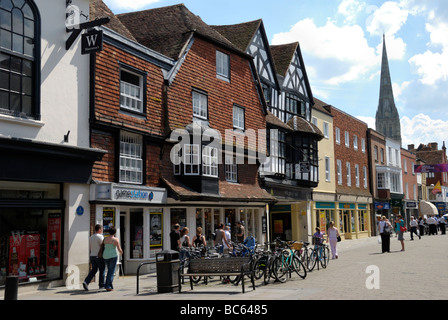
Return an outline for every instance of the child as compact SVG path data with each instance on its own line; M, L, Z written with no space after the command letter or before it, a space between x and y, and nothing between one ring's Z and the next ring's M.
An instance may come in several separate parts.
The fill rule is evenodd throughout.
M316 227L315 229L316 231L313 236L314 240L314 244L319 245L320 245L324 242L323 241L324 234L321 232L319 227Z

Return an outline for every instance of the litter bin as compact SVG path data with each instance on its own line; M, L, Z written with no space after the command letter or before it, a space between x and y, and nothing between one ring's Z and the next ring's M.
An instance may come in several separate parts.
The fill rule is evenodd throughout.
M158 293L164 293L173 292L178 290L179 280L179 273L178 275L180 265L179 252L172 250L165 250L156 254L157 285Z

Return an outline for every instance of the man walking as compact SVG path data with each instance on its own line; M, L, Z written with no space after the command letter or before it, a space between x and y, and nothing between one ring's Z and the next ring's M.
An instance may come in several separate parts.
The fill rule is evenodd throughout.
M95 227L95 233L89 239L89 245L90 257L91 269L89 273L85 279L83 283L83 288L88 291L88 286L98 270L99 270L99 287L100 289L104 288L105 284L105 264L103 258L98 258L98 254L102 243L104 239L103 234L102 236L103 230L103 226L98 223Z
M417 232L418 222L413 218L415 217L411 216L410 227L411 230L410 231L411 240L414 240L413 237L414 232L419 238L420 240L421 238L421 237Z

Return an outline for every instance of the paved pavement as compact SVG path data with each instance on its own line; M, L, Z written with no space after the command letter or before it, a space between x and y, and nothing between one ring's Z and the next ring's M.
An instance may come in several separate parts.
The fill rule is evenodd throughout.
M382 254L376 237L364 239L342 241L338 245L339 259L331 260L328 267L308 273L305 279L294 276L285 283L272 283L264 286L259 279L256 283L256 290L252 289L248 280L246 284L246 294L241 293L241 285L223 284L218 281L197 285L191 290L188 282L183 286L182 293L158 293L156 274L140 276L140 294L136 295L136 276L119 277L114 280L115 291L110 292L94 289L95 284L91 283L89 291L59 287L27 292L20 287L18 300L149 300L154 301L163 300L202 301L211 300L215 301L278 300L398 300L448 300L448 291L446 287L448 283L448 235L426 236L410 242L409 233L405 233L405 252L400 252L401 246L395 237L391 238L391 252ZM0 292L0 299L3 300L3 292Z

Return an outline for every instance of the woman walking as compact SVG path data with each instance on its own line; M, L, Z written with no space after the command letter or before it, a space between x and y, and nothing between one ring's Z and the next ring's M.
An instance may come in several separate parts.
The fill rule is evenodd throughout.
M110 236L104 239L104 248L103 257L107 271L105 286L107 291L113 291L113 286L112 284L115 272L116 265L117 265L118 256L117 249L120 254L124 253L123 252L120 245L119 239L115 236L116 232L116 228L112 227L109 230Z
M403 235L404 231L401 229L405 227L404 222L401 215L398 215L396 221L395 219L396 226L396 230L395 230L398 236L398 239L401 243L402 248L401 251L405 251L404 241L404 237Z
M334 226L334 222L332 220L329 225L329 227L327 237L327 241L328 243L329 241L332 254L332 259L337 259L338 257L337 248L337 244L338 240L337 240L340 235L338 229Z

